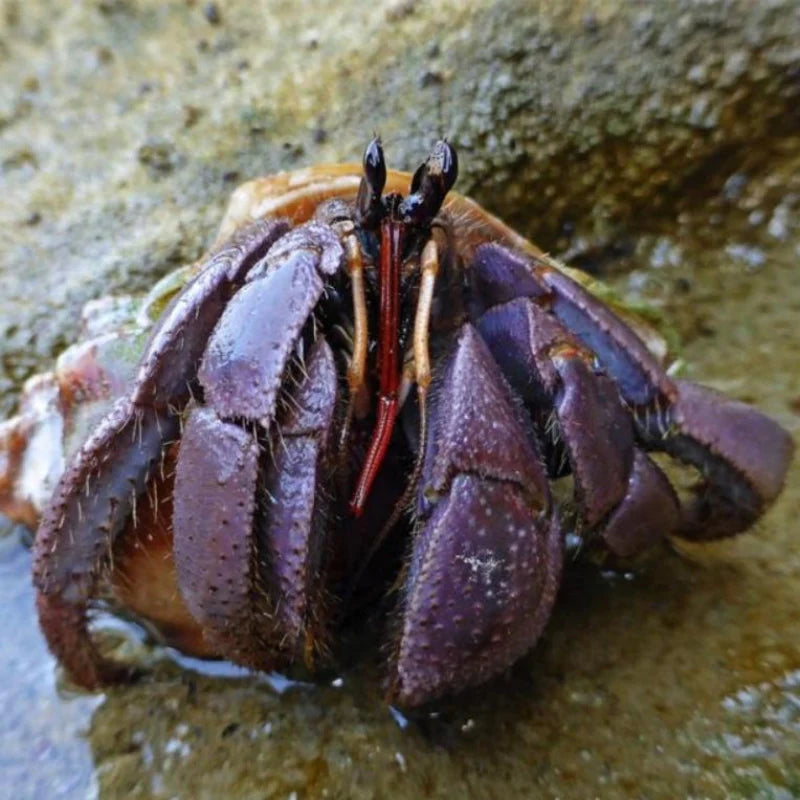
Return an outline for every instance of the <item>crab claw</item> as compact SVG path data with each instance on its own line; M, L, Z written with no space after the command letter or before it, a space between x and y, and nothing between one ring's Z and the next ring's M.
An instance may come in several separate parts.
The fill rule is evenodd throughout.
M550 615L560 579L562 559L562 540L558 519L551 506L546 476L536 449L520 419L511 392L487 348L472 326L464 325L441 382L434 394L419 494L420 521L414 540L404 591L402 626L391 667L389 697L399 705L412 706L484 681L506 668L534 645Z
M793 440L787 431L771 419L750 406L688 381L676 380L677 399L668 412L669 430L663 440L654 420L642 431L650 443L700 470L704 476L693 489L693 497L684 505L677 533L686 538L700 540L728 537L746 529L759 517L781 492L794 450Z

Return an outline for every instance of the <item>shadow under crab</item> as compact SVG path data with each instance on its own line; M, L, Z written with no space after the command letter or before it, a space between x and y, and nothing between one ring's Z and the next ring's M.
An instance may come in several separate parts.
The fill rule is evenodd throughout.
M35 545L34 577L40 621L51 648L77 683L89 687L128 677L130 670L101 656L90 635L87 615L110 569L118 601L158 625L168 638L191 652L221 656L256 669L275 669L300 660L312 668L335 649L335 630L368 566L378 572L383 551L400 537L407 554L398 569L376 583L396 588L387 673L388 698L410 706L485 681L532 647L551 614L562 568L563 528L549 483L571 474L580 532L617 556L628 557L670 533L701 540L731 535L748 528L780 492L793 447L787 432L759 412L694 384L670 378L646 343L647 333L596 298L576 278L469 200L449 191L456 174L455 151L441 141L413 177L386 171L379 143L374 140L366 151L362 175L350 166L319 168L247 184L235 194L220 246L164 312L152 333L133 381L69 463L42 515ZM681 499L649 454L660 449L701 471L695 488Z

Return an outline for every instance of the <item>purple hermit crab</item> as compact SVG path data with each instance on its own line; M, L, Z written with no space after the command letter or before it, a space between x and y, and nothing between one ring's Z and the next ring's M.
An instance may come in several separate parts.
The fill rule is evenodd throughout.
M600 300L580 274L561 266L474 203L450 190L457 177L456 151L441 140L413 176L388 170L377 138L366 149L363 164L318 167L250 182L236 191L216 247L158 316L134 375L84 382L83 395L116 394L115 402L72 455L43 510L35 542L34 575L40 624L51 649L75 682L88 688L128 677L132 671L102 654L89 632L89 612L106 600L149 622L166 640L191 653L225 658L260 671L301 663L313 669L336 654L336 628L377 597L386 609L387 698L409 707L487 681L532 648L551 614L561 575L566 527L618 558L633 556L668 534L700 540L733 535L749 527L780 493L793 448L789 434L758 411L689 382L668 376L655 334L639 319ZM22 427L0 429L6 472L0 471L0 501L8 511L20 476ZM661 450L698 472L692 489L678 493L650 454ZM554 500L552 482L565 477L572 483L570 522ZM77 380L62 368L49 389L61 406ZM37 511L16 497L18 515L32 520Z

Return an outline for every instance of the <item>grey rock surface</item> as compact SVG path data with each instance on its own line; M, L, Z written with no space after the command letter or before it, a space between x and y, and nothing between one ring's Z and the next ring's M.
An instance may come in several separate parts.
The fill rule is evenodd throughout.
M373 129L382 132L392 165L413 168L438 134L449 134L461 153L462 175L459 186L548 248L565 247L577 231L601 243L644 213L656 218L699 182L713 186L722 180L724 163L763 148L797 122L800 58L800 11L795 0L691 0L646 4L603 0L595 3L459 2L428 4L406 0L366 6L356 2L153 2L117 0L59 4L5 0L0 17L0 217L5 239L0 258L0 414L10 411L15 387L70 340L81 303L104 292L142 289L173 266L196 258L208 244L231 187L248 177L321 161L356 160Z
M0 418L12 408L15 388L72 338L84 301L111 292L143 290L162 274L199 256L210 243L232 187L247 177L321 161L356 160L374 128L381 131L392 165L413 168L438 134L449 134L462 155L460 187L552 251L598 252L628 241L628 255L602 264L617 290L661 310L683 339L687 374L772 413L800 441L800 377L797 373L800 234L800 4L795 0L674 0L667 2L500 2L394 3L95 0L79 3L0 0ZM800 547L800 465L795 462L782 498L751 534L708 547L664 548L632 572L612 573L584 561L570 563L554 616L541 643L506 676L409 721L391 713L382 702L378 653L349 653L329 683L294 685L215 664L175 663L175 654L146 646L118 621L100 619L101 637L123 657L154 667L145 681L103 693L77 694L64 684L35 624L28 551L0 519L0 603L7 623L0 642L0 784L12 797L87 798L525 797L780 798L800 797Z

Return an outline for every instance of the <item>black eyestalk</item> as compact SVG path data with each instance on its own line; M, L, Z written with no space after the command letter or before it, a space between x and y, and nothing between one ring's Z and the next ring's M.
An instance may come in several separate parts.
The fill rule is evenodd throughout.
M380 139L377 135L370 141L365 150L363 158L363 173L356 201L356 213L358 221L362 227L369 229L376 227L385 213L382 198L382 194L386 181L386 164Z
M427 159L415 172L411 182L410 193L398 206L398 215L403 221L413 225L429 225L438 213L447 194L454 184L458 173L458 162L456 150L445 140L439 140L435 145Z

